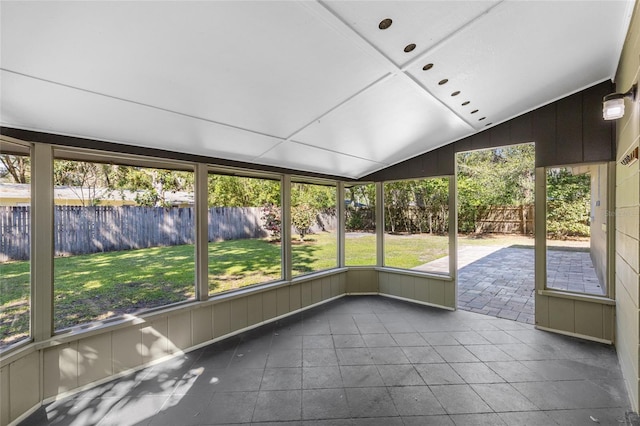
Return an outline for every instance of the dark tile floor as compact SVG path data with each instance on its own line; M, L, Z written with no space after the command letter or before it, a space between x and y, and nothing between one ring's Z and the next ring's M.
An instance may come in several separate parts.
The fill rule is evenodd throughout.
M343 298L206 347L42 407L22 424L29 425L184 425L237 424L270 425L587 425L635 424L613 347L535 330L528 324L462 311L452 312L376 296Z

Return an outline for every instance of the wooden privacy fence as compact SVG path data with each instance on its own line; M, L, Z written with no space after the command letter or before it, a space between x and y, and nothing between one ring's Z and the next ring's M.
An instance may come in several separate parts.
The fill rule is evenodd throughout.
M534 230L534 205L524 205L522 206L490 206L476 218L476 233L506 233L533 234Z
M195 220L193 208L173 208L126 206L94 206L90 207L72 206L55 206L54 217L54 239L55 255L60 256L174 245L191 244L195 242L194 234ZM208 241L217 241L266 237L267 233L263 227L262 207L213 207L209 209ZM0 263L12 260L25 260L29 258L30 236L30 207L0 206ZM319 214L319 221L323 226L316 224L311 228L315 232L335 230L337 225L335 214Z

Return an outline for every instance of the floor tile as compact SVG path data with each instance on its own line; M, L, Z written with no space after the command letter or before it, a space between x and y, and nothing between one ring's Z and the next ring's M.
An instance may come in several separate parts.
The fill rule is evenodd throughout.
M529 400L522 395L513 387L509 384L505 383L498 383L496 384L475 384L471 386L476 393L496 412L525 411L538 410L538 408Z
M302 367L302 350L298 349L277 349L271 351L268 355L266 366L268 368L295 367Z
M266 421L278 421L297 420L301 419L301 409L302 391L298 390L290 390L286 391L260 391L258 395L252 420L253 422Z
M628 402L620 399L607 393L603 388L590 381L584 380L579 380L575 381L555 381L520 383L512 383L512 386L542 410L565 409L598 408L622 407L626 406Z
M491 426L506 425L506 423L500 418L498 414L494 413L483 413L479 414L463 414L451 415L451 419L452 419L456 426Z
M331 335L304 335L303 338L303 349L313 349L317 348L332 349L333 347L333 339Z
M264 372L261 383L260 390L289 390L302 389L302 368L266 368Z
M465 382L449 364L421 364L413 366L427 385L463 384Z
M469 385L437 385L435 386L429 386L440 403L444 408L448 414L456 414L487 413L493 411L473 390Z
M346 388L347 400L352 417L386 417L390 416L394 417L398 415L392 400L386 388L373 387L367 388Z
M556 425L556 423L545 411L531 411L529 412L508 412L498 413L499 417L509 426L545 426ZM587 423L581 422L579 423L573 423L573 425L589 424Z
M433 347L423 347L417 346L415 347L403 347L402 349L409 362L413 364L445 363L445 361Z
M163 396L142 396L138 397L126 397L117 402L106 415L98 424L104 426L118 426L137 425L141 423L148 423L151 418L158 413L169 397Z
M340 365L369 365L374 364L373 358L368 348L343 348L341 349L336 349L336 352L338 359Z
M205 424L221 424L249 422L251 421L258 394L258 392L219 392L214 395L208 406L202 413L202 418Z
M391 335L398 345L402 347L415 347L426 346L430 345L426 341L420 334L416 332L410 333L392 333Z
M378 370L386 386L408 386L423 385L425 384L421 377L412 365L378 365Z
M335 367L310 367L302 369L302 377L303 389L335 388L339 388L343 387L340 370L337 366Z
M589 409L563 410L546 411L546 415L559 425L565 426L582 425L595 425L599 424L606 425L621 425L628 424L625 420L625 414L627 410L621 408L599 409L587 408Z
M400 347L373 347L369 348L369 352L373 360L374 364L409 364L409 361Z
M445 414L445 411L440 404L431 391L428 386L406 386L402 387L395 387L388 389L399 415L404 416L417 416L441 414Z
M380 417L376 418L356 418L352 419L352 424L355 426L403 426L403 420L399 417Z
M480 360L476 357L463 346L436 346L435 349L438 353L445 361L449 363L466 362L479 362Z
M380 375L376 366L372 365L365 365L361 366L340 366L340 369L342 377L343 387L370 387L383 386L385 385Z
M421 333L422 337L432 346L442 346L461 345L450 333L438 332L424 332L426 333Z
M303 366L306 367L331 366L338 366L338 361L335 349L303 349Z
M179 424L183 426L199 425L209 420L205 409L209 406L212 397L195 394L193 395L183 395L173 396L168 399L157 414L150 419L149 426L174 426ZM91 424L89 421L84 424Z
M404 426L426 426L424 425L433 426L455 426L453 420L447 415L436 415L432 416L419 416L403 417Z
M390 334L384 334L380 333L378 334L362 334L362 337L367 347L394 347L399 345L395 341Z
M361 335L357 334L346 334L342 335L333 335L333 339L335 348L361 348L366 347Z
M511 356L501 350L499 346L491 345L470 345L464 347L468 350L481 361L485 362L490 361L510 361L514 359Z
M343 418L348 418L351 413L347 404L345 389L304 389L302 396L302 411L304 419L320 419Z
M470 384L477 383L497 383L504 382L504 380L492 370L482 363L454 363L450 365L465 382Z

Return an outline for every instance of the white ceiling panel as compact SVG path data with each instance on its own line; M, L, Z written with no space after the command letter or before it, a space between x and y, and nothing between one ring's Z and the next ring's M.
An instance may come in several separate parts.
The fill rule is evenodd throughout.
M140 105L48 83L3 71L0 75L2 94L0 101L0 122L5 126L57 133L72 136L133 145L242 161L254 161L259 155L277 145L281 140L220 125Z
M291 141L284 142L260 157L259 162L263 164L267 164L280 167L292 167L296 169L320 173L337 175L355 179L384 167L388 164L377 163L364 159L350 156L305 145Z
M338 16L372 44L387 57L400 67L418 56L455 32L496 4L498 1L447 1L327 1L323 3ZM379 29L379 22L388 18L392 20L391 26L383 30ZM408 53L403 50L410 44L416 44L415 48Z
M365 51L316 16L304 3L287 1L142 2L2 2L2 68L81 88L279 137L287 136L387 73L389 68L385 62Z
M6 126L62 134L348 177L355 179L487 128L614 76L635 1L631 0L505 1L267 1L0 1L1 123ZM393 21L390 27L380 31L378 24L387 17ZM404 47L414 42L417 48L406 54Z
M405 159L417 152L426 152L447 142L469 134L474 130L439 102L419 88L415 83L400 74L389 78L338 108L293 136L292 139L303 143L336 151L382 163L394 163Z
M628 4L621 1L552 1L546 2L524 1L512 1L502 3L454 37L441 44L421 61L412 65L407 71L428 90L480 130L488 123L500 122L611 77L612 64L616 64L620 51L616 48L622 35L620 28L611 28L610 23L623 21ZM433 68L425 71L421 68L427 63L434 63ZM449 79L445 85L438 84L444 79ZM456 96L450 96L457 91L461 93ZM467 106L461 104L470 101Z

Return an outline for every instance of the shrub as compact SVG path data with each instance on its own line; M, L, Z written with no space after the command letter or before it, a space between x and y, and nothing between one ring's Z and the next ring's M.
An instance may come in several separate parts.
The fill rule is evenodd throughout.
M301 204L292 208L291 221L293 226L300 235L300 240L304 241L305 236L310 233L310 229L316 220L317 214L316 210L307 204Z
M261 219L264 221L264 228L270 232L270 237L272 241L280 241L281 237L281 212L279 207L272 204L268 204L263 207Z
M572 201L548 201L547 206L547 233L548 237L556 239L564 239L568 237L586 237L590 235L589 214L589 208L588 201L580 200Z

